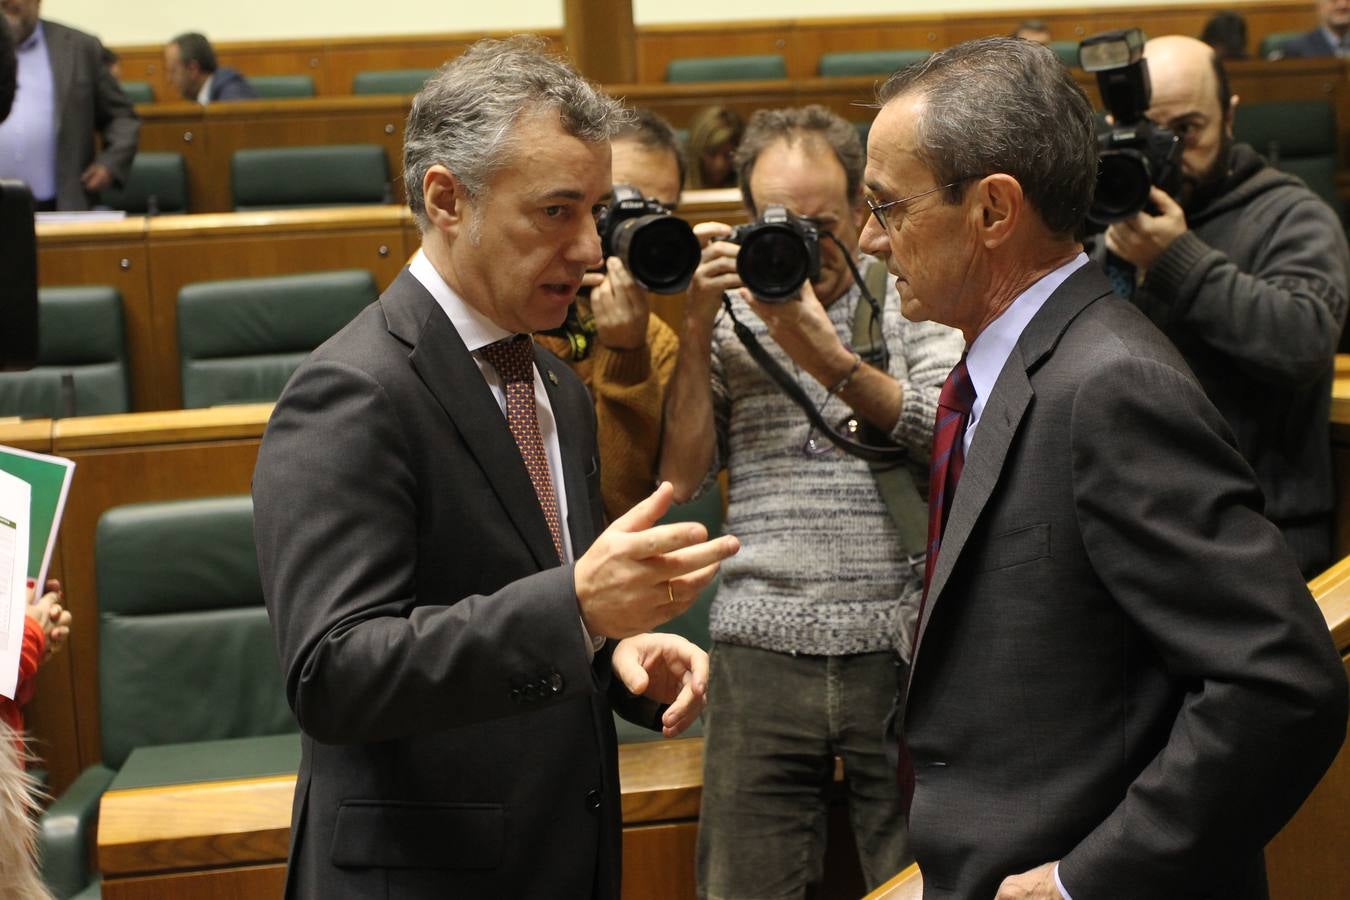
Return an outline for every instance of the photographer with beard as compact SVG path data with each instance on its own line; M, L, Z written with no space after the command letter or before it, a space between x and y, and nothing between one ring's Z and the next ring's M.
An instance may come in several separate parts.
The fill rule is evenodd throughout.
M1148 41L1144 53L1153 87L1148 119L1174 131L1182 141L1182 187L1175 199L1155 186L1150 194L1153 207L1110 226L1096 242L1094 257L1105 262L1116 288L1144 312L1174 342L1233 431L1265 494L1265 515L1278 525L1305 576L1311 578L1331 563L1334 493L1329 438L1329 411L1335 352L1346 315L1349 259L1344 231L1334 212L1298 179L1271 167L1249 146L1233 142L1232 129L1238 97L1230 94L1226 73L1211 47L1190 37L1168 36Z

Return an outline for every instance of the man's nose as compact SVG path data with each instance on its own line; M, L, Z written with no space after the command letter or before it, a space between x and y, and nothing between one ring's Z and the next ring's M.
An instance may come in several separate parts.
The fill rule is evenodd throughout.
M885 230L877 220L875 214L869 214L862 231L859 243L861 249L868 254L881 258L889 256L891 248L889 237Z
M597 225L592 221L588 219L581 223L576 236L569 246L567 255L569 259L583 264L589 270L602 264L604 259L601 241Z

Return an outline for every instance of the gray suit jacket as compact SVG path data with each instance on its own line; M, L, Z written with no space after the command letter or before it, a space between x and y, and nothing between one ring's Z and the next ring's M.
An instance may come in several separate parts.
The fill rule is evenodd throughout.
M88 210L97 200L97 195L85 191L80 179L86 168L95 162L106 165L118 185L125 184L137 147L141 122L132 105L103 63L102 45L96 37L54 22L42 20L54 82L58 121L57 148L57 208L63 210ZM102 136L103 148L98 152L95 143L95 133Z
M559 567L549 530L501 410L446 314L406 269L385 293L298 369L275 408L260 449L253 486L260 571L290 700L304 734L292 825L288 897L593 897L618 899L621 828L615 734L608 693L621 702L632 700L610 673L610 645L587 660L570 565ZM581 554L602 527L593 407L584 388L556 356L536 349L558 424L573 547ZM649 716L655 708L630 703Z
M1345 736L1346 678L1324 622L1276 528L1262 516L1260 493L1224 422L1172 346L1137 309L1113 295L1104 274L1089 263L1057 290L1029 324L989 396L964 464L919 631L903 724L917 775L910 834L929 897L991 898L1002 878L1060 858L1064 884L1076 898L1260 897L1266 892L1261 849L1316 784Z

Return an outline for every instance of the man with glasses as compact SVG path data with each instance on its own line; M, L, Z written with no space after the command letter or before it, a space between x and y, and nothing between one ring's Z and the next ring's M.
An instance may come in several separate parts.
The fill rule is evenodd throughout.
M822 231L820 272L785 302L762 302L743 289L727 225L707 222L696 229L706 246L690 288L678 359L667 400L660 470L681 499L711 487L723 466L729 474L728 526L743 542L736 564L726 565L710 616L716 677L710 681L698 863L700 892L710 898L799 896L822 877L827 791L841 756L851 819L865 878L873 886L907 865L906 827L882 737L918 609L923 539L904 550L869 464L833 448L753 359L732 331L734 314L797 381L828 424L848 420L868 424L906 451L909 468L926 474L939 386L960 355L960 334L939 325L909 323L900 316L894 287L875 286L889 368L885 372L863 361L853 346L855 312L865 301L848 261L865 268L857 240L868 211L862 196L863 149L854 126L820 106L757 112L751 119L736 158L745 207L753 218L773 203L813 222Z
M664 393L674 368L678 339L673 329L652 312L649 292L637 283L618 256L611 256L600 270L585 275L582 292L562 328L535 334L536 340L566 361L591 392L595 402L603 504L608 520L616 519L649 495L654 487ZM678 206L686 166L674 131L662 117L646 109L635 109L634 118L611 139L613 184L631 186L672 211Z
M1126 275L1113 279L1120 290L1171 338L1237 436L1238 446L1255 471L1266 499L1266 515L1279 526L1306 579L1314 577L1332 562L1334 487L1329 435L1329 409L1336 348L1346 315L1349 258L1344 231L1334 211L1296 178L1271 167L1249 146L1233 142L1232 129L1238 97L1231 95L1223 65L1208 45L1188 37L1170 36L1150 40L1144 47L1153 89L1149 119L1174 130L1182 138L1182 187L1176 199L1155 187L1150 196L1155 207L1109 227L1093 252Z

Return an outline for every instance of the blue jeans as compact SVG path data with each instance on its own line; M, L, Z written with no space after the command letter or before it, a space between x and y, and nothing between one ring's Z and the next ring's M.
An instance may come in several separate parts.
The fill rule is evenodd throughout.
M794 655L715 642L705 718L704 778L697 858L700 897L716 900L799 897L821 880L826 839L827 790L833 779L836 756L842 757L849 813L865 880L872 889L912 862L894 769L886 757L882 726L895 695L900 662L893 653L823 656Z

